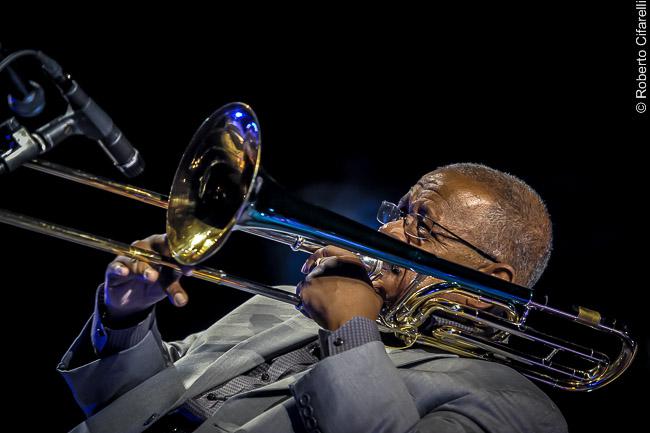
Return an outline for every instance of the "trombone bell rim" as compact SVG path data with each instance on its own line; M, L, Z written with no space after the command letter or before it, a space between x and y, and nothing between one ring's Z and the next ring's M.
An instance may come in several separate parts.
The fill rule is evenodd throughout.
M208 117L195 133L181 160L172 183L167 214L167 232L169 248L174 259L185 265L194 265L208 258L218 251L232 232L241 214L248 204L257 181L261 158L261 133L256 115L247 104L235 102L223 106Z

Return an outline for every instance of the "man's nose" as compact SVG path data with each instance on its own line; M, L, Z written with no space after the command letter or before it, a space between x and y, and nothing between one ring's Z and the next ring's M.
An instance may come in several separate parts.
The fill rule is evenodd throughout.
M386 234L394 238L404 242L408 242L407 241L406 235L404 231L404 224L402 220L395 221L389 222L379 227L378 231L382 233Z

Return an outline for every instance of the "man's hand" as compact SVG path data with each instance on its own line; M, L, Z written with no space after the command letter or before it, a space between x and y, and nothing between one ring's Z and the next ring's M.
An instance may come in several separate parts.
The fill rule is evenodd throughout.
M186 305L188 298L187 294L178 281L181 275L175 274L169 270L156 269L146 262L140 261L123 256L118 256L108 265L105 276L104 297L108 317L113 320L120 320L148 308L168 296L173 304L179 307ZM152 235L143 240L137 241L131 245L144 249L152 250L169 257L166 235Z
M384 301L371 285L365 268L357 256L349 251L331 246L320 249L307 260L302 269L303 273L308 274L305 278L297 287L297 293L303 301L302 312L323 327L330 330L335 330L354 317L359 316L375 320L378 316Z

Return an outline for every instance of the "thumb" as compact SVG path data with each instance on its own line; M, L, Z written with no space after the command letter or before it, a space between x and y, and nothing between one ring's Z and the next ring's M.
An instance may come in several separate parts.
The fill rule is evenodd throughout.
M181 307L186 305L188 301L188 295L184 289L181 285L179 281L174 281L165 289L171 302L177 307Z

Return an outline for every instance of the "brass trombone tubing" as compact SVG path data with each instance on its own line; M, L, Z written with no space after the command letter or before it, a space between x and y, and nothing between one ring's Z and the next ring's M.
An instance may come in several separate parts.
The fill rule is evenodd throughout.
M5 209L0 209L0 222L20 228L58 238L106 252L148 262L157 265L168 267L174 270L199 279L233 288L250 293L264 296L296 306L302 303L297 295L279 289L242 278L229 275L220 270L198 265L190 267L183 267L174 261L154 251L143 249L89 233L55 224L9 211Z
M485 302L494 302L481 296L477 297L458 288L452 283L441 283L435 288L424 287L416 291L414 296L402 300L382 319L382 323L395 333L404 335L407 340L414 337L400 325L404 309L410 313L405 317L430 317L430 313L434 310L442 311L451 317L470 321L544 346L551 350L545 359L520 353L496 341L468 334L452 326L444 326L436 330L432 336L424 334L417 335L417 342L443 348L459 355L487 359L483 354L475 352L473 348L461 348L457 343L461 342L466 345L476 347L521 364L522 373L528 377L564 390L579 391L590 391L610 383L621 375L633 361L638 347L625 330L615 329L600 322L594 323L582 319L579 314L575 315L531 301L516 307L524 309L518 320L513 322L470 307L455 309L455 303L439 296L449 290L459 293L463 293ZM617 338L621 345L620 353L613 359L600 352L545 334L525 325L527 315L532 309L583 325ZM578 370L550 361L558 352L565 352L589 362L594 367L589 370ZM532 365L572 378L568 379L556 378L530 368ZM407 328L420 325L409 321ZM428 302L432 303L433 307L425 307ZM465 308L472 312L467 313Z
M45 160L36 159L22 165L30 169L128 198L164 209L168 209L169 196L142 188L127 184L115 182L113 180ZM287 245L294 251L299 251L307 253L311 253L326 245L300 236L274 229L250 227L235 225L232 229L241 231ZM371 279L378 270L376 266L381 266L381 262L360 255L360 258L372 272ZM82 233L69 228L59 226L49 223L44 223L52 227L57 227L64 233L75 233L72 238L66 237L62 238L75 242L76 234ZM258 285L260 289L258 294L262 292L275 293L276 289L270 286ZM287 301L295 306L299 304L299 299L295 295ZM224 285L253 293L257 293L245 289L243 285L236 286L223 283ZM20 226L31 230L35 227L36 219L31 219L32 223L28 227ZM0 220L11 224L5 214ZM39 232L47 234L47 230L39 230ZM283 300L273 296L268 296L278 300ZM22 218L27 219L30 217L20 216ZM106 240L113 243L118 243L111 240ZM258 283L251 282L252 286ZM6 212L0 209L0 213ZM84 234L91 237L92 235Z
M44 173L89 186L105 191L113 193L164 209L168 209L168 196L145 189L126 184L122 184L103 177L90 174L83 171L47 161L36 159L24 164L22 166Z
M435 310L442 311L459 318L472 321L507 333L522 338L537 342L551 348L569 352L577 356L580 356L596 363L606 363L608 360L606 355L584 347L579 346L565 340L553 341L558 339L535 330L528 327L524 328L528 333L522 331L516 327L503 320L506 325L497 324L498 319L491 320L484 318L479 315L469 314L463 311L456 311L444 305L446 303L453 304L441 297L437 302ZM431 308L424 311L431 312ZM581 348L586 351L580 351Z
M323 229L313 226L313 221L299 227L291 223L270 208L261 211L254 208L231 227L230 231L241 231L259 236L288 245L295 251L312 253L317 249L331 243L340 247L350 249L358 255L369 273L371 280L377 276L386 262L429 275L437 275L442 278L451 277L478 291L520 302L525 302L533 296L530 289L487 276L477 271L443 260L424 252L411 252L409 260L392 250L386 254L374 255L381 252L377 247L377 243L385 247L383 239L378 239L377 233L373 231L372 241L369 247L348 238L349 231L341 226L343 218L330 212L335 221L328 221L331 227ZM39 171L146 203L155 205L164 209L168 208L168 197L145 189L117 183L107 179L46 161L34 160L26 167ZM423 262L422 255L429 255L431 259L441 262L436 266ZM494 284L499 283L495 288L483 281L489 279ZM267 192L266 199L273 198L273 193ZM393 242L393 248L396 241L391 238L387 243ZM269 188L273 189L273 182L269 181ZM305 203L299 203L300 206L311 206ZM290 203L289 208L297 203ZM364 229L369 228L356 224ZM468 277L467 272L473 274Z
M570 380L584 381L585 377L577 373L575 369L561 366L556 366L552 363L541 362L528 356L517 353L510 348L504 349L502 344L490 342L485 342L481 339L470 335L465 335L453 329L449 329L448 338L455 339L482 349L490 353L493 353L529 366L533 365L569 377L564 381L557 379L547 380L542 377L549 377L541 374L537 371L531 370L525 370L521 373L530 378L539 380L549 385L566 389L567 385L574 388L582 390L582 388ZM593 382L597 382L601 377L591 379L587 378L589 384ZM588 384L583 390L589 389ZM442 328L438 331L445 332Z
M118 182L59 164L43 160L36 159L22 165L27 168L101 190L112 193L164 209L168 208L169 199L167 195L131 185ZM295 251L300 251L308 253L312 253L324 245L298 236L276 230L247 227L235 226L233 230L238 230L274 241L288 245Z
M560 344L547 339L554 337L548 336L525 325L529 312L534 310L587 326L591 328L619 338L626 352L631 354L629 362L634 358L637 348L636 344L626 331L618 329L601 322L596 324L586 322L576 315L545 305L535 302L531 300L519 306L525 310L516 323L496 317L492 320L480 317L490 313L476 311L474 316L463 312L448 310L447 312L460 318L479 322L488 323L492 327L501 331L516 335L522 338L529 338L555 348L572 352L576 355L588 358L595 362L607 362L594 356L597 354L591 348L591 353L580 352L580 349L589 349L561 340ZM449 287L453 287L453 283L445 287L444 291L432 290L427 287L419 289L416 293L417 297L423 296L429 299L435 296L437 292L444 293ZM455 289L456 292L480 301L494 304L494 300L459 289ZM394 306L387 316L395 316L402 307L403 303ZM443 298L439 298L436 305L440 306L446 303L453 304ZM496 321L506 323L500 326ZM560 345L569 344L575 348ZM526 330L532 334L527 334L521 330ZM410 310L415 307L409 306Z

